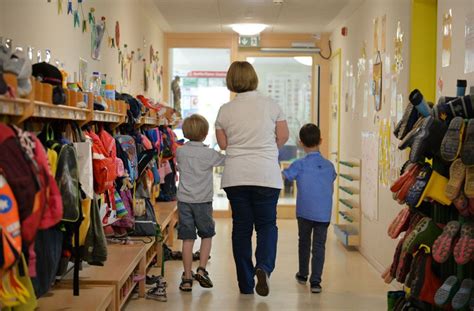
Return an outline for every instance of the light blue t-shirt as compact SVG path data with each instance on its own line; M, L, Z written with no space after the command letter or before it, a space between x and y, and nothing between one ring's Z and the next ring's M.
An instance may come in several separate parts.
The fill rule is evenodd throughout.
M296 211L297 216L308 220L320 222L330 222L331 218L333 198L333 184L337 175L333 165L330 161L326 159L318 152L308 153L304 158L294 161L289 168L283 171L283 174L287 180L292 181L296 180L298 189Z

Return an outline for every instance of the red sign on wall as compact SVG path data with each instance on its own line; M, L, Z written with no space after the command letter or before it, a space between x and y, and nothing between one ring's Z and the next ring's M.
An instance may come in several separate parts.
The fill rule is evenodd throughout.
M225 78L227 72L225 71L192 71L187 74L188 77L203 78Z

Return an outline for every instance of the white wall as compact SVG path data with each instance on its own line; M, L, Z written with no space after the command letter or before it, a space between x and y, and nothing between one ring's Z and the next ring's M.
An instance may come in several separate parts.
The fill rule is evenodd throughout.
M474 73L464 74L465 41L464 32L466 14L473 13L474 11L474 0L438 0L437 55L437 80L441 77L444 82L444 86L442 95L447 96L456 96L456 79L466 79L468 82L467 94L469 91L469 86L474 86ZM443 16L451 7L453 14L453 31L451 55L451 66L443 68L441 66L442 39L442 26ZM437 91L437 98L439 98L439 91Z
M118 89L120 82L120 66L118 62L118 50L107 47L107 32L104 36L100 61L91 60L91 37L89 24L87 33L82 33L81 28L73 28L73 15L67 15L67 0L63 0L63 13L58 16L56 0L50 2L34 0L0 0L0 36L12 38L15 46L32 46L36 49L51 49L53 61L56 58L63 62L66 70L71 75L78 71L79 57L88 60L88 72L99 71L112 78ZM150 44L161 53L159 58L163 59L163 34L157 21L159 14L152 0L90 0L83 1L84 13L87 17L90 7L95 7L95 17L97 22L103 15L107 18L106 23L110 37L115 35L115 24L118 19L120 24L121 48L126 42L129 51L139 49L144 50L143 41L146 40L145 56L148 62ZM123 91L134 95L143 94L143 63L137 61L132 64L132 81ZM157 82L150 79L150 86L148 95L156 99L161 98ZM73 7L77 6L77 1L73 0Z
M375 56L373 52L373 19L378 17L381 24L381 18L385 13L387 17L387 34L386 38L387 52L390 56L393 64L394 46L394 39L396 32L397 22L400 21L404 35L404 44L403 48L404 68L399 76L398 87L398 92L404 95L404 102L406 106L408 93L409 61L408 57L409 53L411 1L407 0L392 1L388 0L367 0L344 23L338 26L331 36L334 51L341 48L342 56L342 81L341 104L341 146L340 155L341 159L356 158L361 158L361 131L373 131L377 133L379 129L378 124L374 122L374 102L373 97L369 95L368 118L362 118L363 96L364 82L368 81L368 74L363 75L360 80L360 84L356 86L356 105L359 116L353 119L351 109L345 113L344 105L345 93L348 89L348 82L345 76L346 61L349 60L353 67L354 75L357 75L357 61L361 56L361 50L365 39L367 43L367 58L372 58L375 62ZM395 248L398 241L391 240L387 235L387 227L401 208L392 198L390 190L380 184L378 202L378 220L371 221L362 216L362 238L360 250L365 257L379 270L391 264ZM390 90L384 87L383 94L386 98L381 110L377 115L379 119L390 118ZM339 29L344 26L348 26L348 37L343 37ZM384 62L386 56L382 55L382 59Z

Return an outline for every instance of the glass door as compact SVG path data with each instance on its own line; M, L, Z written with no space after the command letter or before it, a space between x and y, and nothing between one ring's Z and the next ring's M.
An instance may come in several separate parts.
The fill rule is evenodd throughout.
M225 79L227 70L230 65L230 49L190 48L172 48L170 51L170 79L171 83L170 88L170 104L180 111L183 119L195 113L200 114L206 118L209 123L209 133L204 143L208 145L212 148L218 149L215 133L214 125L220 106L230 100L230 93L227 89ZM228 203L224 191L220 189L220 185L222 173L222 168L215 169L214 180L214 209L218 211L228 211ZM179 125L175 130L179 138L184 138Z
M290 131L290 137L287 143L280 151L279 160L283 169L296 159L305 155L299 144L299 130L303 124L318 121L313 119L313 115L320 109L312 106L312 92L316 93L318 89L317 85L313 87L313 81L317 81L317 77L313 77L313 70L312 57L308 56L299 56L295 57L287 56L274 56L270 57L248 57L247 59L254 67L257 73L259 80L258 90L274 99L281 107L285 113ZM295 197L296 191L294 183L286 183L282 193L283 198L280 199L280 204L291 205L295 204Z

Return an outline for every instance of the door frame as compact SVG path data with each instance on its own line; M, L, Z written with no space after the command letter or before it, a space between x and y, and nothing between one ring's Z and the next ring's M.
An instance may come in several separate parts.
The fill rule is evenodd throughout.
M339 175L340 171L340 153L341 131L341 93L342 85L341 87L342 79L342 53L341 49L337 49L333 54L331 58L330 70L330 74L332 74L332 62L336 60L339 64L339 71L337 75L338 86L337 95L338 96L337 103L337 142L336 171L337 175L336 180L335 198L336 218L336 223L339 223L339 199L340 193L339 189L340 183ZM333 133L332 129L333 123L331 123L331 128L329 133ZM330 157L332 150L328 150L329 152ZM332 100L330 100L330 105L332 105ZM331 108L329 111L331 112ZM332 140L332 136L330 139ZM330 145L327 146L330 147Z

